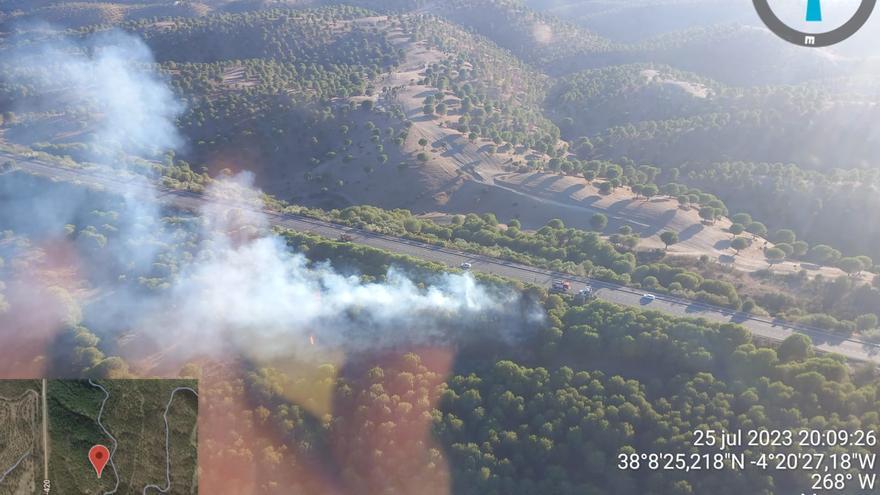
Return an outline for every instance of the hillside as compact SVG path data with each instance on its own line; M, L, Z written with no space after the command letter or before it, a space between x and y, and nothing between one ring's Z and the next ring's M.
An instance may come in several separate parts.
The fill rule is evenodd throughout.
M704 164L733 159L754 162L794 160L806 166L825 164L823 139L840 141L846 130L832 136L810 123L798 108L821 99L822 122L847 112L849 94L831 94L821 85L743 89L659 63L630 64L576 72L554 79L517 57L551 60L560 49L607 51L610 46L514 2L489 2L482 7L500 9L493 22L525 29L530 24L550 22L556 32L581 39L577 44L564 38L541 45L510 45L508 51L492 26L469 26L473 33L446 19L467 18L471 4L452 3L413 14L378 16L366 9L340 6L300 10L269 9L235 13L212 12L199 17L114 21L119 28L145 39L161 71L188 105L177 122L191 146L181 158L213 175L247 169L255 171L257 184L280 199L329 208L358 204L453 214L478 211L521 220L532 229L564 214L545 199L560 193L550 188L515 188L494 179L500 174L521 173L524 183L545 184L527 177L547 170L582 175L589 159L659 165L663 182L687 179L686 183L718 194L722 200L769 222L773 229L793 227L813 241L834 243L794 220L741 199L694 170L683 175L673 167L681 163ZM94 155L94 148L81 145L91 133L88 119L76 125L56 111L19 114L5 132L6 138L77 159ZM684 234L700 223L670 223L666 210L648 210L636 232L645 236L645 248L658 246L658 234L666 230ZM703 227L714 241L683 245L682 253L728 256L714 245L727 234L716 224ZM7 106L48 89L17 84L4 87ZM612 203L596 202L578 218L566 218L566 223L589 229L589 215L606 211ZM810 133L812 147L776 145ZM620 185L639 185L654 179L628 174ZM667 35L666 48L685 46L692 42ZM567 197L572 217L581 207L580 200ZM871 155L871 141L861 141L855 150ZM28 67L15 67L11 74L27 73ZM759 269L758 260L740 266ZM850 133L846 139L859 142L859 135ZM638 205L638 191L628 199Z
M721 89L718 83L694 74L676 70L668 66L648 64L633 64L581 71L558 79L548 93L545 105L553 120L560 124L566 137L571 140L581 136L588 136L612 127L645 121L664 120L710 112L720 106L716 101Z

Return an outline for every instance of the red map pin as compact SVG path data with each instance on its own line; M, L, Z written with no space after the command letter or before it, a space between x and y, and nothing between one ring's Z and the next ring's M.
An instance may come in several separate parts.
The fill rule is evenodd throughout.
M100 479L103 470L110 458L110 453L107 447L103 445L94 445L90 450L88 455L89 459L95 470L99 479Z

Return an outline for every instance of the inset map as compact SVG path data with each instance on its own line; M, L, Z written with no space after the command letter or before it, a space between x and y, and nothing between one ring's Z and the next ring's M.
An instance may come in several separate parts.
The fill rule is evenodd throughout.
M142 494L159 493L198 494L197 444L198 388L196 380L175 379L171 380L0 380L0 495L28 495L37 493L92 494ZM109 458L93 455L96 450L108 452Z

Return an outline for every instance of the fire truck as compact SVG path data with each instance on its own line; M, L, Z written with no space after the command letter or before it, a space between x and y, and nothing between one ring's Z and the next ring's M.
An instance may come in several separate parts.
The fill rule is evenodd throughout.
M557 280L552 283L550 290L550 293L566 293L570 291L572 285L567 281Z

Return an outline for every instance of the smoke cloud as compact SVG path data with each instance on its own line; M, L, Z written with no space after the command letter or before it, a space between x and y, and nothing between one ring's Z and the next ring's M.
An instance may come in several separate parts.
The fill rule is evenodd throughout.
M209 201L200 213L203 227L203 240L194 263L185 269L169 292L166 306L175 308L158 318L168 323L155 323L155 316L148 316L142 327L173 328L174 338L192 352L214 352L229 343L264 357L305 348L307 354L314 341L319 348L363 350L406 344L450 343L462 329L472 327L468 322L506 313L518 300L513 291L492 291L477 283L471 274L445 274L437 276L432 285L421 288L397 268L389 269L384 282L363 282L356 275L342 275L325 263L314 266L300 253L292 253L282 238L270 232L265 217L254 210L244 210ZM217 189L223 189L223 199L230 199L229 191L238 189L243 196L254 196L250 174L243 174L228 182L219 184L208 193L209 198L217 196Z
M1 77L7 84L25 86L36 98L23 98L15 103L15 110L22 122L11 133L17 142L32 143L48 140L59 144L86 143L88 147L75 155L80 159L122 169L128 164L182 148L185 142L176 127L176 119L184 109L166 82L156 71L151 51L141 39L115 29L80 38L67 37L48 25L34 26L33 32L50 33L32 41L24 34L10 43L13 48L0 57ZM108 249L115 262L146 268L154 261L158 247L156 242L140 242L159 230L160 211L154 187L142 175L129 175L125 181L114 186L113 191L124 200L116 226L122 231L127 244L138 245L138 249ZM0 195L10 199L7 203L12 228L39 234L35 229L78 223L81 219L80 210L74 206L88 203L95 195L68 189L61 195L18 190L17 186L7 181L0 184ZM41 194L48 205L20 207L22 196ZM79 129L73 130L57 125L56 119L67 123L76 122Z
M4 211L24 211L22 219L39 216L49 231L73 222L82 230L96 208L114 211L113 228L106 231L106 245L87 251L91 261L81 264L94 272L83 274L100 296L84 303L84 323L102 339L102 349L109 354L120 354L141 369L170 369L194 357L239 354L254 358L322 357L322 351L345 353L407 345L448 345L493 331L509 336L526 323L520 303L516 292L482 285L469 274L419 274L419 284L402 267L392 267L380 282L362 280L356 273L341 273L328 263L314 264L288 247L284 238L271 230L250 174L245 173L210 185L203 208L185 222L195 241L171 261L166 247L179 242L180 231L165 228L164 215L188 215L159 209L153 186L144 180L134 180L127 186L111 190L122 197L112 207L95 207L94 194L83 194L76 188L44 184L52 201L34 202L32 194L19 194L10 179L0 190ZM182 108L164 82L149 71L152 58L143 41L115 31L83 41L58 40L16 49L5 65L18 67L4 77L48 91L65 109L84 107L97 114L90 134L96 163L109 156L101 150L113 149L123 161L130 154L153 154L183 145L173 123ZM157 266L177 266L160 287L147 290L136 277L151 277ZM75 234L75 243L92 242L101 229ZM46 111L38 108L22 108L26 112Z
M31 87L41 96L37 99L25 101L17 111L25 113L41 111L50 112L66 109L68 118L80 117L89 126L90 142L94 150L106 150L151 156L167 150L178 148L184 143L175 126L175 121L184 108L161 78L151 69L154 60L148 47L138 38L119 31L109 31L78 40L57 36L36 43L21 41L2 59L4 69L3 78L6 82Z

